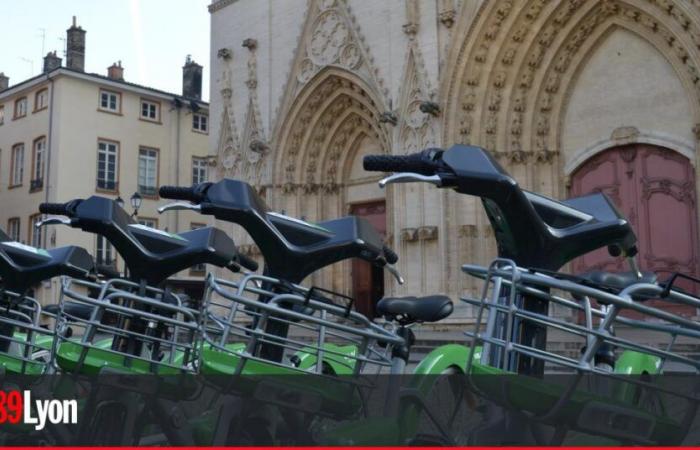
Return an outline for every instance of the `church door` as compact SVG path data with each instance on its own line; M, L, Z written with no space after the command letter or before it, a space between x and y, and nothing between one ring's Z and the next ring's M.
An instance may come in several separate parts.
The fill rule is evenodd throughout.
M375 266L363 260L355 258L352 263L352 280L353 296L355 300L355 307L357 311L363 313L368 317L373 318L375 313L374 306L379 299L381 299L384 293L384 274L383 269ZM350 214L362 217L368 220L383 237L386 235L386 205L384 200L357 204L351 206Z
M641 269L656 272L660 280L666 280L671 273L680 272L697 277L699 273L697 211L694 170L687 158L672 150L647 144L631 144L610 149L592 157L572 175L571 192L573 197L597 191L605 192L629 220L637 234L639 254L638 258ZM612 271L629 270L624 261L611 258L606 250L602 249L579 258L573 264L574 273L595 269ZM694 308L680 305L671 307L673 312L688 315L695 315ZM698 287L688 282L680 282L678 286L698 292Z

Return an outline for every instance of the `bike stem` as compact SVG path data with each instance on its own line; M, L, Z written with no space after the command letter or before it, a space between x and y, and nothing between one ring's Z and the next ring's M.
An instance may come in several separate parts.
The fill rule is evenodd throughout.
M399 412L401 393L401 383L395 382L394 378L399 377L404 374L407 363L409 359L412 346L415 342L415 335L411 329L404 325L400 325L396 333L399 337L403 338L405 343L392 349L392 362L387 389L387 395L384 410L384 417L397 417Z

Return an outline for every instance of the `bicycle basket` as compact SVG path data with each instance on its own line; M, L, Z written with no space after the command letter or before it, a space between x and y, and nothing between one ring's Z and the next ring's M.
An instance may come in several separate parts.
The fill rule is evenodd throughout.
M109 370L125 373L171 375L197 372L199 343L198 311L183 303L179 296L158 288L138 284L122 279L111 279L101 283L96 283L69 278L63 278L57 325L56 363L62 370L87 374L96 374ZM87 307L87 313L77 313L76 305Z
M700 343L700 324L664 310L662 304L685 304L700 308L700 299L655 284L637 283L616 294L576 282L575 277L561 274L542 273L517 267L512 260L497 259L488 267L465 265L462 270L485 281L481 297L461 299L477 309L475 328L465 334L471 338L471 350L467 368L472 387L484 397L534 420L634 443L676 442L686 435L698 405L696 376L670 379L669 372L699 373L700 362L686 353ZM515 376L523 358L542 362L545 372L537 376ZM547 344L539 347L521 338L524 325L533 326L548 336ZM527 298L545 301L558 314L536 312L525 308ZM640 298L661 298L652 305L634 300Z
M41 326L42 309L40 303L33 298L21 295L11 291L3 290L0 294L0 367L6 373L28 375L37 375L46 373L50 365L53 337L53 331Z
M404 343L389 324L382 326L372 322L365 316L351 309L351 298L317 288L307 288L260 275L247 275L238 282L217 279L210 275L207 280L204 306L208 312L202 315L205 346L202 351L202 372L206 374L240 375L287 375L278 379L303 384L306 391L315 390L320 396L313 409L315 413L323 413L334 408L324 406L332 395L331 403L345 407L352 403L347 401L346 394L356 396L359 388L372 388L376 376L391 366L392 347ZM263 393L266 400L272 400L270 393ZM338 384L344 384L351 387L345 390ZM304 408L297 403L294 408ZM316 377L309 380L309 374Z

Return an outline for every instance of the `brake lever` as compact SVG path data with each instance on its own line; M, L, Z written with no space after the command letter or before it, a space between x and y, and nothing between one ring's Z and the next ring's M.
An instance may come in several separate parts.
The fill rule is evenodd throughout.
M405 281L399 272L394 266L390 264L386 264L384 267L391 273L400 285L404 285Z
M52 216L54 217L49 217L42 220L36 222L34 226L38 229L45 225L64 225L71 226L71 219L67 218L57 217L59 216Z
M174 210L190 210L194 211L201 212L201 205L197 205L189 203L183 202L175 202L162 206L157 209L158 213L161 214L167 211Z
M387 184L416 182L424 182L432 184L438 187L442 187L442 179L437 175L426 176L425 175L407 172L403 172L399 173L395 173L379 181L380 188L384 188Z

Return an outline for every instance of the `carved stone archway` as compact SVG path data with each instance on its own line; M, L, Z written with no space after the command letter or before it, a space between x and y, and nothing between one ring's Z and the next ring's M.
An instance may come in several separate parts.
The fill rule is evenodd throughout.
M447 145L465 142L483 146L492 151L523 186L554 196L562 196L566 194L561 151L561 120L577 75L589 56L613 28L622 28L638 35L665 56L691 99L694 124L700 121L700 11L697 6L664 0L635 1L627 0L489 0L475 12L464 5L456 23L440 95L445 101L445 122L443 126L443 141ZM454 206L446 209L453 228L447 232L448 248L461 248L447 263L447 273L451 275L462 261L475 259L483 261L496 254L493 239L482 239L491 235L485 218L471 202L454 198ZM458 289L473 289L473 285L454 279Z
M389 133L379 121L381 98L358 76L344 69L336 67L326 67L310 79L295 99L280 128L277 138L273 143L274 159L271 171L271 182L268 198L272 207L277 210L283 210L290 215L316 221L340 217L349 212L347 183L354 162L363 149L361 143L371 141L380 152L388 153L391 146ZM347 291L348 284L341 273L343 269L335 269L318 276L324 277L331 276L330 280L324 278L325 285ZM368 185L376 185L377 176L366 179Z

